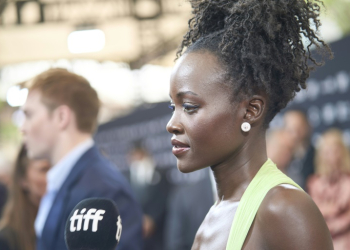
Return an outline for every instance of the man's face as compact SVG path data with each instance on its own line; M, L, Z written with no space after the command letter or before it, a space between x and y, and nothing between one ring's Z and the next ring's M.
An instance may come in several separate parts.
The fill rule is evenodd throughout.
M267 154L270 159L277 165L277 167L283 171L285 171L289 165L292 159L295 145L294 144L295 142L292 137L291 134L283 130L279 131L274 131L272 136L268 137L267 142Z
M303 142L308 138L310 129L304 117L299 113L295 111L287 112L284 118L285 122L285 130L291 135L293 140L295 140L296 144L302 143Z
M55 122L55 118L54 111L51 113L41 100L41 94L38 90L34 90L29 93L27 100L25 104L22 108L25 115L25 120L21 130L23 134L23 138L28 150L28 156L33 159L49 159L50 155L53 150L55 140L58 133L57 122Z

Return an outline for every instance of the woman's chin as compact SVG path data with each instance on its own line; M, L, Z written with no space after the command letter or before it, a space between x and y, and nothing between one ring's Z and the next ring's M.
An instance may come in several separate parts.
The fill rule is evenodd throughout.
M189 168L183 167L179 167L178 165L178 170L183 173L190 173L194 171L196 171Z
M202 167L200 167L198 168L192 165L182 164L182 163L178 161L177 163L177 167L180 172L185 173L189 173L202 169Z

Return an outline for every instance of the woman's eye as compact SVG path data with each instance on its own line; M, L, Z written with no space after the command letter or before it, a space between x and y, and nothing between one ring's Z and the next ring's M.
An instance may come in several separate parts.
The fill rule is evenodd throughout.
M175 111L175 105L173 104L169 104L168 107L173 111Z
M198 111L199 106L195 105L183 104L182 107L183 105L183 110L188 113L191 113L196 111L197 109Z

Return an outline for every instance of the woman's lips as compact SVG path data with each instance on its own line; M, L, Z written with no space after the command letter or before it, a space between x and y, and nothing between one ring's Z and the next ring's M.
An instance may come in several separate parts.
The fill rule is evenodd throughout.
M189 145L174 139L172 139L171 142L173 146L172 151L172 153L176 156L182 154L186 152L190 149L190 146Z

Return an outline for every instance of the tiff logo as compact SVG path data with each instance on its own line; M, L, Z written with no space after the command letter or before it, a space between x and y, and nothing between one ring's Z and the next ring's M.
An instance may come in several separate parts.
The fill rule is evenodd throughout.
M83 230L86 231L89 229L89 223L91 219L92 221L92 232L97 232L98 228L98 222L104 219L102 215L105 213L105 210L98 210L93 208L88 210L86 214L85 215L83 214L87 211L84 207L80 212L78 215L79 209L75 210L74 214L73 215L70 219L70 230L71 232L80 231L82 227L83 221L84 220ZM74 222L78 221L77 222L77 223Z
M120 216L118 216L117 224L117 228L116 239L119 243L120 241L122 231L122 227L121 220Z

